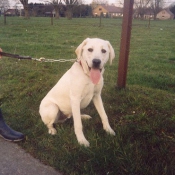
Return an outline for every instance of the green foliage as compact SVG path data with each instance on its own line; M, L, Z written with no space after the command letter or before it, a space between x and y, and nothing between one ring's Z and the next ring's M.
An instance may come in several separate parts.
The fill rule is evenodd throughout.
M98 19L74 19L71 21L63 18L54 21L54 25L52 27L48 18L32 18L27 21L16 17L7 19L7 25L3 25L2 17L0 20L0 46L6 52L27 55L37 58L41 57L59 59L69 59L76 58L74 51L79 44L87 37L99 37L110 41L114 48L116 53L116 58L111 66L107 65L105 71L104 76L105 82L102 94L104 105L112 127L116 132L116 136L114 137L108 135L103 131L100 119L92 104L82 112L90 115L94 118L88 121L83 121L85 135L90 143L90 148L85 148L78 145L74 132L73 123L71 119L62 124L56 124L57 135L52 136L47 133L47 129L41 121L38 111L40 101L59 79L70 67L72 63L47 63L24 60L19 60L5 57L0 60L0 104L6 120L11 127L22 132L26 135L26 141L19 143L25 150L43 162L59 170L65 174L74 175L117 175L115 174L124 175L148 175L173 174L175 171L175 157L174 152L175 134L175 50L174 29L175 25L173 21L151 21L150 29L147 27L148 21L133 21L130 56L128 68L127 88L119 91L116 87L118 58L120 45L121 19L102 19L102 26L98 27Z

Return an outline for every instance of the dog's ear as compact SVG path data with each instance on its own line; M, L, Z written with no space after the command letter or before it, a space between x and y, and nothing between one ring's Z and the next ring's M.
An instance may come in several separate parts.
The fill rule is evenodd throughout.
M113 48L109 41L107 41L110 53L109 56L110 65L111 65L113 60L115 57L115 53Z
M75 51L75 52L77 56L78 61L80 59L82 54L83 48L86 44L89 39L90 38L86 38L77 48Z

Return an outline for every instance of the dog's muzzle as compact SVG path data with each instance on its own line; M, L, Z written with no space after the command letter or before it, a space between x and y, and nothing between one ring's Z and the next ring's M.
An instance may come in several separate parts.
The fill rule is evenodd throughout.
M92 60L92 67L98 69L100 68L101 60L100 59L96 59L96 58Z

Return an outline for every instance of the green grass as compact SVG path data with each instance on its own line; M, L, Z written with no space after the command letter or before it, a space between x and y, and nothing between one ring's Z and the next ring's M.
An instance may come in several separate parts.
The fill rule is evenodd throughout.
M150 29L147 26L149 21L141 21L133 20L130 56L128 68L127 85L126 89L120 90L116 89L118 61L120 42L121 27L122 21L119 19L102 19L102 26L99 28L99 19L88 18L68 20L63 18L59 20L54 20L54 25L51 27L49 18L32 18L28 20L12 17L7 18L7 24L3 25L3 18L0 16L0 46L6 52L14 53L22 55L29 55L36 58L45 57L47 58L64 59L76 58L74 51L79 44L87 37L99 37L110 41L114 48L116 53L116 58L112 66L107 65L105 71L105 83L102 94L105 109L109 117L110 124L116 133L115 137L109 136L103 131L100 119L92 104L88 108L83 111L92 116L94 118L88 121L83 121L84 131L86 137L90 143L90 147L86 148L79 146L75 137L72 119L56 126L58 134L54 136L49 135L46 128L40 118L38 111L40 101L64 73L65 71L69 69L72 63L47 63L25 60L18 61L17 59L9 58L0 59L0 104L3 111L6 122L13 128L22 132L26 135L26 141L19 143L21 147L44 163L49 165L67 175L145 175L167 175L174 174L175 170L175 74L175 44L174 21L151 21Z

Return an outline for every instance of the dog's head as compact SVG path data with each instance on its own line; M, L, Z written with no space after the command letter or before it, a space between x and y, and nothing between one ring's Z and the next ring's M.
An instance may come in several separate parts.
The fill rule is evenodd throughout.
M86 61L87 62L89 67L93 67L94 66L93 64L97 65L97 62L100 62L99 66L101 67L99 68L103 68L105 64L109 59L111 65L112 61L115 57L114 49L113 48L109 42L109 41L104 40L97 38L91 38L93 39L87 38L79 45L75 51L78 60L82 60L82 59ZM94 60L95 58L95 62Z
M76 55L77 55L77 59L81 61L83 68L85 73L91 75L91 71L92 72L96 72L96 75L95 74L92 76L97 76L97 72L99 73L99 71L101 72L103 70L104 66L109 59L111 65L112 63L112 61L115 57L114 49L113 48L109 42L109 41L104 40L97 38L91 38L93 39L87 38L79 45L75 51Z

